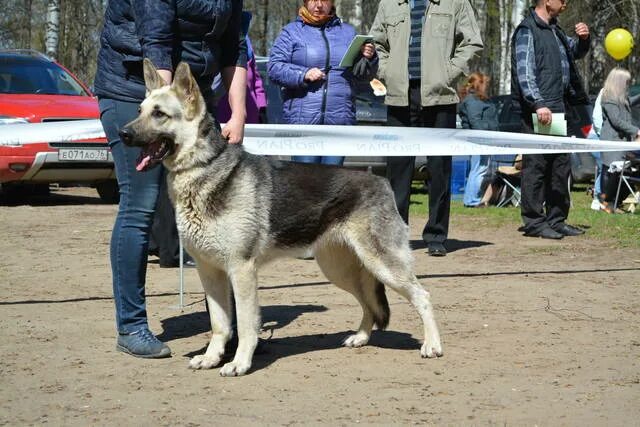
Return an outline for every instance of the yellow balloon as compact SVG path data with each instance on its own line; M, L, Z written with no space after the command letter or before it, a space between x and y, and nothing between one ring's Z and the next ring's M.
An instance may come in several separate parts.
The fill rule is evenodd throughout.
M633 37L630 32L625 29L618 28L609 32L605 38L605 48L610 56L617 60L621 60L627 57L632 52L634 45Z

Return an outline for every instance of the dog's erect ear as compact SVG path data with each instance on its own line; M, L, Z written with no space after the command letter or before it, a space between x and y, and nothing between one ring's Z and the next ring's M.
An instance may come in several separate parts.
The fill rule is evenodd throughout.
M143 63L144 78L146 87L146 93L147 95L152 91L161 87L166 84L162 78L158 73L156 68L153 64L148 58L144 58Z
M172 86L178 96L185 106L185 111L187 119L192 119L198 115L203 107L203 102L198 85L191 73L189 65L185 62L180 62L176 70L173 81Z

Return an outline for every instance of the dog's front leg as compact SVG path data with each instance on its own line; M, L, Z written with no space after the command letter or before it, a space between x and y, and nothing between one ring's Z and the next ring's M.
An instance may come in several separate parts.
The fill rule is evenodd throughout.
M230 284L227 276L224 271L209 266L203 261L197 259L198 272L204 289L209 311L212 333L211 339L205 354L196 356L191 359L189 365L193 369L210 369L219 365L224 354L225 346L231 336L231 329L230 312L231 308L230 295Z
M220 376L237 376L244 375L251 366L252 359L258 340L258 335L260 328L260 311L257 293L257 274L254 260L246 260L230 267L228 272L235 298L238 335L238 347L234 359L222 367L220 371Z

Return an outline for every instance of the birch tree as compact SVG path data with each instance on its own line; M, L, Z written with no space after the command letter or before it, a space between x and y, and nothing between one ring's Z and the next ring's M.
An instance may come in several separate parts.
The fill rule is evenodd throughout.
M355 28L358 33L362 32L363 28L363 17L362 0L354 0L354 8L353 17L350 22Z
M47 5L47 11L45 29L45 53L49 56L54 59L58 57L59 26L59 15L60 9L59 0L48 0Z
M268 33L269 11L269 0L258 0L256 7L256 16L254 16L254 20L256 20L257 25L251 26L256 29L257 51L262 55L266 55L268 51L267 47L268 43L267 37Z
M500 31L499 82L498 88L500 94L510 93L510 70L511 62L510 39L512 31L510 7L508 0L498 0L498 9L499 15Z

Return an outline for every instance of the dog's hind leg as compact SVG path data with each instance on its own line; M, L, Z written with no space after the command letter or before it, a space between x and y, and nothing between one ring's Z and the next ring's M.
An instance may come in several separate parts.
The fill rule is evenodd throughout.
M205 353L194 357L190 361L189 366L193 369L210 369L219 365L224 354L226 344L231 337L232 332L231 327L230 313L231 308L230 285L227 276L225 272L216 268L207 265L204 261L198 260L197 264L198 268L198 272L204 289L209 311L212 334L209 344Z
M421 356L431 358L443 355L439 332L434 316L429 292L423 288L413 273L412 266L412 258L408 242L397 229L401 226L407 227L403 224L394 224L394 227L389 227L385 229L384 225L370 236L364 236L360 233L347 231L346 240L352 247L361 262L377 279L397 292L404 297L416 308L423 322L424 342L421 348ZM398 222L402 221L398 216Z
M236 306L236 314L238 334L238 346L234 359L223 366L220 371L220 376L238 376L243 375L251 368L252 358L258 342L258 334L261 326L257 290L257 273L254 259L240 261L229 267L228 273L233 289Z
M383 286L370 272L365 269L351 249L341 244L319 246L315 253L315 257L321 269L327 278L338 287L352 294L358 301L362 307L363 315L360 325L356 334L351 335L344 340L344 345L350 347L361 347L368 343L373 326L377 324L378 328L383 329L387 326L389 318L389 308Z

